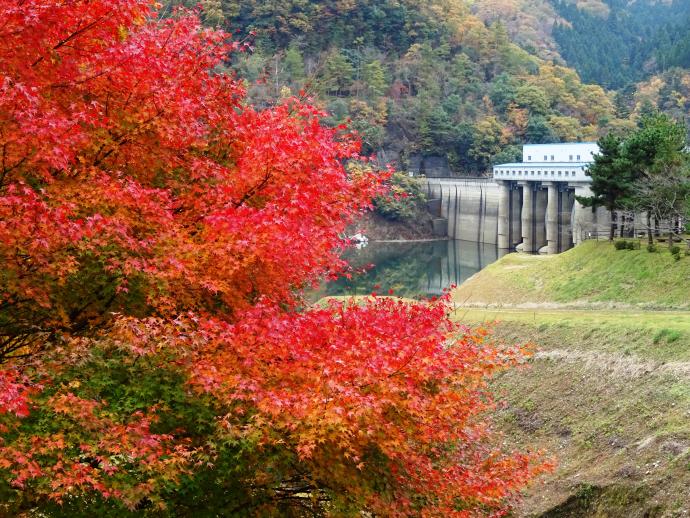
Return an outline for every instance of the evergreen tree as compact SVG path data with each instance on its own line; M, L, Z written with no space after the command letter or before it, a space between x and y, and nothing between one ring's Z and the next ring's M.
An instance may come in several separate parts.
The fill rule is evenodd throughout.
M224 16L221 3L221 0L202 0L200 3L202 10L203 21L207 26L217 27L222 25L224 21Z
M526 142L535 144L556 142L557 138L547 120L541 115L530 116L525 133Z
M285 52L284 63L285 71L290 81L298 83L305 79L305 68L303 56L297 45L293 41Z
M591 189L593 194L590 198L577 196L577 200L586 207L592 207L593 211L599 205L604 207L611 213L611 222L609 239L613 240L615 228L614 212L628 205L629 201L633 195L634 184L631 171L623 155L622 140L613 134L609 134L598 140L599 153L594 156L594 162L588 169L587 174L592 178Z
M354 68L348 59L339 51L335 50L330 53L327 57L322 78L324 86L327 91L339 94L348 90L352 83L354 72Z
M682 212L688 187L687 170L688 154L685 150L686 144L686 129L684 125L676 122L666 115L657 113L653 115L643 117L640 121L640 128L625 141L623 148L626 163L632 177L636 183L634 195L630 201L632 208L647 213L647 233L649 242L652 243L651 215L654 214L657 219L667 219Z
M366 86L369 95L373 97L379 97L383 95L387 86L386 84L385 71L380 61L374 60L364 66L363 73L363 80Z

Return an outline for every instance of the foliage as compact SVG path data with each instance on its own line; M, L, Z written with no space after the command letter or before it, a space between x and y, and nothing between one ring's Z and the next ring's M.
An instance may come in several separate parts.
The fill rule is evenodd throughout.
M382 298L305 308L300 289L346 270L339 256L343 229L382 192L380 177L364 169L346 172L345 163L359 159L359 143L343 126L325 127L323 112L287 94L282 101L260 110L247 101L242 81L221 72L226 61L247 47L221 31L203 28L197 16L184 10L161 18L147 0L0 1L1 37L0 137L3 151L0 178L0 353L0 465L3 514L90 516L164 515L175 516L259 515L288 516L304 512L359 516L363 510L380 515L465 516L503 512L518 490L545 466L530 454L503 452L492 437L485 412L493 407L485 378L523 358L524 349L492 345L481 330L471 332L448 319L447 299L414 303ZM242 13L243 6L220 2L222 13ZM301 31L308 21L295 15L289 25ZM337 91L353 87L354 82L332 83ZM300 66L297 52L292 52L290 67Z
M426 195L423 189L424 182L418 178L412 177L403 173L397 172L389 178L389 190L384 194L377 196L374 200L374 206L376 211L386 218L393 220L404 220L412 218L420 214L426 201Z
M672 222L678 220L683 221L690 218L688 207L690 200L690 155L686 150L687 142L686 138L687 130L683 124L675 122L666 115L656 114L642 118L639 129L626 140L625 151L628 167L636 174L635 193L631 202L633 207L639 211L644 210L648 215L648 220L652 217L659 221ZM669 243L672 243L673 224L669 224ZM648 235L651 243L652 225L648 223Z
M624 0L607 0L608 12L600 13L584 10L574 2L563 0L554 0L552 4L563 21L554 26L553 35L562 56L568 64L576 68L584 80L615 89L622 89L627 85L644 79L654 72L662 72L674 66L689 66L689 62L687 31L690 21L687 15L687 6L682 2L628 2Z
M405 169L419 155L446 157L452 169L467 174L483 174L491 167L493 155L506 146L530 142L594 140L617 121L612 101L602 88L583 84L572 70L549 62L555 53L538 51L550 60L541 59L511 42L524 34L509 17L508 27L490 14L491 9L479 5L471 11L467 3L444 0L357 0L350 2L309 2L289 0L279 5L253 0L245 2L225 2L226 24L248 35L253 30L252 51L237 59L231 66L250 80L249 97L255 104L270 105L288 89L293 93L303 91L319 99L331 111L330 124L348 123L362 134L364 154L372 154L383 148L394 151L401 157L399 165ZM537 24L547 23L539 8L539 15L521 13ZM500 2L500 9L516 10L506 2ZM533 37L528 44L541 47ZM523 2L531 14L529 2Z
M599 151L594 157L594 162L588 167L587 174L592 177L591 188L593 196L589 197L577 197L578 201L587 207L603 206L611 213L616 210L625 207L632 194L634 180L629 167L623 156L622 140L613 134L601 138L598 143ZM612 218L609 240L613 240L614 224Z
M646 212L649 242L652 242L652 217L659 221L685 220L689 217L688 204L690 197L690 174L688 166L690 157L686 149L686 127L663 114L656 113L641 118L638 128L623 139L611 133L599 140L600 151L586 173L592 177L591 188L594 196L577 198L586 206L604 206L611 212L622 209L628 209ZM614 222L612 217L610 236L613 240ZM669 224L669 230L673 233L673 225Z

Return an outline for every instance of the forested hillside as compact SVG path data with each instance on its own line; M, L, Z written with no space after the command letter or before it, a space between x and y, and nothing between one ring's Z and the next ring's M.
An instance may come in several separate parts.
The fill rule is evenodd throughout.
M512 41L509 28L499 21L483 20L475 14L481 1L472 6L462 1L433 0L263 1L206 0L203 5L206 24L233 28L252 43L252 50L230 64L255 84L250 91L253 102L268 104L281 97L302 93L320 100L331 115L331 124L349 121L362 135L367 153L385 150L385 156L396 159L402 167L417 165L423 157L433 156L444 168L446 163L457 173L484 173L494 161L507 161L519 157L519 146L525 142L592 140L610 128L628 124L616 119L613 99L601 87L583 84L573 70L536 57L549 49L531 49L527 41L521 47ZM175 5L168 5L166 11L171 14Z
M690 112L690 70L677 68L673 68L665 72L656 75L637 85L632 101L628 106L632 106L634 110L633 115L643 114L658 109L679 120L685 120ZM626 96L625 102L629 103L629 97Z
M589 9L582 4L576 4L567 0L552 0L552 4L560 18L553 30L553 36L558 45L558 50L567 63L578 71L584 81L597 83L608 88L621 89L632 83L643 80L655 73L663 72L673 67L690 67L690 3L686 0L676 0L669 2L606 0L605 9Z

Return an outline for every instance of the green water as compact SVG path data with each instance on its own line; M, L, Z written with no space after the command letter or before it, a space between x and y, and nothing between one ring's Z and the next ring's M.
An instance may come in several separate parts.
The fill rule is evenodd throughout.
M355 268L365 270L354 275L351 280L342 278L336 281L328 282L317 291L316 297L340 295L366 295L375 292L387 295L390 289L398 296L417 298L439 295L448 287L460 284L499 257L499 252L495 245L466 241L448 241L387 243L372 242L360 250L353 249L346 252L344 258Z

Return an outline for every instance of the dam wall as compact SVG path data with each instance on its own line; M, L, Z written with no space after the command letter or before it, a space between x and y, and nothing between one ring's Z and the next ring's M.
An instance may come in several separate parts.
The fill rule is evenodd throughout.
M481 178L426 178L430 212L435 216L434 231L453 240L472 241L496 246L503 250L515 249L531 253L558 253L566 250L584 240L608 235L610 220L609 213L602 208L595 210L584 207L577 201L576 196L590 196L591 191L587 182L550 178L541 181L527 180L518 181ZM636 217L629 228L634 231Z
M493 180L485 179L455 179L427 178L427 195L430 200L436 199L440 200L440 217L447 219L447 234L450 239L479 242L489 244L497 244L499 187Z

